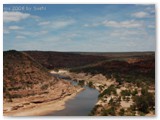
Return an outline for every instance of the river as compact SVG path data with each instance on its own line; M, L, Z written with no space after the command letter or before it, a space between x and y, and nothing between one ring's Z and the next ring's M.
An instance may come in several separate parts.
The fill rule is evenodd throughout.
M69 100L65 103L65 109L49 114L51 116L88 116L91 111L95 105L98 99L99 92L96 89L88 87L89 86L84 86L85 89L79 93L73 98ZM73 85L77 85L77 82L70 80L71 79L64 79L64 78L66 78L57 74L54 74L54 76L59 76L57 77L63 78L64 80L70 81Z

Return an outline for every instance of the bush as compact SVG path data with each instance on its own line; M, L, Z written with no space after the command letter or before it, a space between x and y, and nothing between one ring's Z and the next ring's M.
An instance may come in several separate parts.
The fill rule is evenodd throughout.
M133 92L132 90L132 94L131 92L132 96L136 96L134 95L138 94L138 92L136 88Z
M147 95L148 93L148 89L146 88L142 88L141 91L142 96L143 95Z
M129 90L122 90L121 93L122 96L130 96L131 95L131 91Z
M126 100L127 102L130 101L130 97L126 97Z
M88 84L89 87L93 87L93 83L90 81Z
M122 84L122 80L120 75L119 74L115 74L114 77L115 77L117 82L121 85Z
M16 91L22 88L21 86L17 87L14 87L8 88L9 91L14 90Z
M135 103L135 104L139 111L144 113L148 113L150 109L151 110L154 110L155 102L155 96L152 94L148 92L146 93L144 94L146 95L137 96L136 95L134 99Z
M95 105L93 109L92 109L90 114L88 115L92 116L90 115L95 115L98 108L103 106L99 105Z
M99 89L102 90L103 90L104 86L100 85L99 84Z
M134 104L130 106L131 111L136 111L136 105Z
M110 116L115 116L116 115L115 112L115 107L111 106L113 107L108 108L110 109L104 110L102 111L102 115L105 116L112 115Z
M100 94L99 95L98 97L100 98L107 94L107 95L111 95L113 93L115 96L117 94L116 90L114 86L115 85L112 85L110 86L106 89Z
M7 89L4 95L4 98L8 99L7 100L7 102L13 102L12 99L12 97L8 91Z
M48 84L43 85L41 86L41 90L45 90L48 89Z
M120 117L121 116L124 116L125 111L122 107L119 112Z
M84 80L80 80L78 83L78 85L83 86L84 86L85 82Z
M19 94L14 94L10 96L12 97L10 98L21 98L23 96Z

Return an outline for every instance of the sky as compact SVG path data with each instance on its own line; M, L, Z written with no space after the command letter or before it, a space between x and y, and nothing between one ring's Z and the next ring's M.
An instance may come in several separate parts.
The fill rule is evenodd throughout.
M156 21L155 4L3 4L3 50L30 50L53 51L64 51L99 52L119 52L142 51L156 51Z

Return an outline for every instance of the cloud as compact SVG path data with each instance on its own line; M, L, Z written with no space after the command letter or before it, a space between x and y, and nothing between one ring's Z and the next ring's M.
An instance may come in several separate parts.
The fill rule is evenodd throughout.
M6 22L17 22L21 20L25 19L31 16L31 15L27 13L17 12L12 12L4 11L3 14L3 21Z
M145 11L152 14L153 13L155 13L155 6L148 6L150 7L146 7Z
M16 26L9 26L8 29L11 30L19 30L24 28L17 26Z
M32 31L34 32L26 31L20 31L17 33L21 35L32 36L37 36L35 37L46 34L49 32L45 30L40 30L42 31Z
M103 26L107 27L120 28L135 28L142 27L143 26L143 22L141 21L130 20L122 21L107 20L104 21L94 22L95 23L87 24L82 25L85 27L92 27Z
M148 25L148 28L155 28L155 25Z
M87 24L82 25L85 27L89 27L91 25Z
M128 30L121 29L120 30L116 30L112 31L110 35L114 37L127 37L128 40L128 37L135 36L141 35L139 36L144 35L148 34L144 31L146 30L135 30L137 31L133 30L130 30L126 29Z
M139 12L133 13L132 16L138 18L144 18L149 17L149 14L147 12L141 11Z
M58 21L53 21L52 26L54 28L58 29L66 27L75 23L75 21L73 20L56 20Z
M89 24L85 24L82 26L87 27L95 27L100 25L104 23L102 23L96 22L98 23Z
M9 34L11 32L9 30L5 29L3 31L4 34Z
M107 27L111 27L120 28L134 28L141 27L142 26L142 22L138 22L133 20L123 21L119 22L115 21L109 21L107 20L103 22L103 25Z
M27 37L23 36L18 35L18 36L15 37L18 39L25 39Z
M10 34L8 33L12 32L13 29L14 31L17 30L22 30L23 28L24 27L14 26L5 27L6 26L4 26L3 30L4 28L3 33L6 34Z
M46 25L50 24L50 21L43 21L45 22L41 22L37 25Z
M41 35L46 34L49 32L47 31L43 30L39 32L37 32L34 34L40 35L43 34Z
M41 26L48 27L48 28L51 27L53 29L59 29L64 28L71 25L75 23L75 20L71 19L61 19L63 20L59 19L57 20L53 20L40 22L37 24Z

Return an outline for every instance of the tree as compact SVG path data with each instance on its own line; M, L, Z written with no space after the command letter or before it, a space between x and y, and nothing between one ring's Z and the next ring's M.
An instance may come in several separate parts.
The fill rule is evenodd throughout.
M80 80L78 83L78 85L82 86L82 88L85 84L85 81L84 80Z
M136 88L133 92L132 90L132 94L131 92L132 96L136 96L134 95L138 94L138 92Z
M115 107L112 106L109 110L108 108L108 111L109 115L115 116Z
M100 93L98 97L100 98L104 96L105 95L109 95L113 94L116 95L117 93L115 88L114 85L109 86L107 89L105 89L101 94Z
M144 95L148 94L148 89L146 88L142 88L141 90L141 94Z
M124 116L125 111L122 107L119 112L120 117L121 116Z
M148 110L153 110L155 105L155 97L152 93L146 92L144 93L146 94L139 96L135 96L134 100L135 102L135 104L139 111L144 112L142 113L147 113L150 111Z
M122 84L122 80L120 75L118 74L114 74L114 78L115 77L117 82L121 85Z
M93 83L90 81L88 84L89 87L93 87Z
M135 99L135 103L139 111L146 113L150 112L148 110L148 108L149 106L147 101L145 97L141 96L137 96Z
M131 92L130 90L122 90L121 93L122 96L130 96Z
M116 115L115 112L115 107L111 106L113 107L109 107L111 108L105 110L105 108L102 112L102 115L105 116L112 115L110 116L115 116Z

